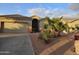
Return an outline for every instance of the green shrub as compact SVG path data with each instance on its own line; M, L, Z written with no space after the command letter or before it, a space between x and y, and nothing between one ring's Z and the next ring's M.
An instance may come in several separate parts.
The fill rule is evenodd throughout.
M43 41L47 44L51 42L51 38L52 36L50 31L48 30L46 30L40 33L40 39L45 40Z

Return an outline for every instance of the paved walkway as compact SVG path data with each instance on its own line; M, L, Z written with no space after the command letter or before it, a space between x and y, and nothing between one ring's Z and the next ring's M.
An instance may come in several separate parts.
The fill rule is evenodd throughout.
M33 50L30 38L28 34L24 33L14 33L12 34L6 34L0 35L0 55L33 55Z
M72 35L73 37L73 34L69 34L69 35L62 37L59 38L59 42L57 42L53 45L50 47L46 49L42 52L41 51L40 55L61 55L68 54L69 52L70 55L75 54L72 49L71 49L74 44L74 42L71 38Z

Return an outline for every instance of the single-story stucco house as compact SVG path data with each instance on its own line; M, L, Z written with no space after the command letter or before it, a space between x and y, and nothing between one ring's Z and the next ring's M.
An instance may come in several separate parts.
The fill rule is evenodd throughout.
M34 16L30 17L24 16L17 14L13 14L11 15L0 15L0 32L27 32L28 28L32 26L32 22L34 18L38 19L39 17L38 16Z

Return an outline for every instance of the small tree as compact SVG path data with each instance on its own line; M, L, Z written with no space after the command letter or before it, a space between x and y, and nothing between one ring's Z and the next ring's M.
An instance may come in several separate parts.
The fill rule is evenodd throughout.
M49 19L48 22L49 26L51 26L52 30L56 30L54 31L59 32L58 34L59 36L61 32L65 30L67 32L69 32L69 26L68 25L63 23L61 19L64 17L59 17L61 18L57 18Z
M43 24L43 29L45 30L43 32L41 32L41 37L42 37L42 39L44 39L45 41L50 41L48 40L49 39L49 37L53 37L52 35L57 36L60 35L61 32L63 32L65 30L67 32L69 31L69 26L67 24L64 24L61 19L64 17L60 17L60 18L53 18L53 19L50 19L49 17L47 17L45 19L46 22ZM54 30L54 32L52 32ZM52 31L51 30L52 30Z

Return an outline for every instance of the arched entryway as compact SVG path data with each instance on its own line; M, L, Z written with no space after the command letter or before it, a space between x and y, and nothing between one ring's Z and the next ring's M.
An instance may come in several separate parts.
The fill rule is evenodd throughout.
M37 19L33 19L32 22L32 32L39 32L39 20Z

